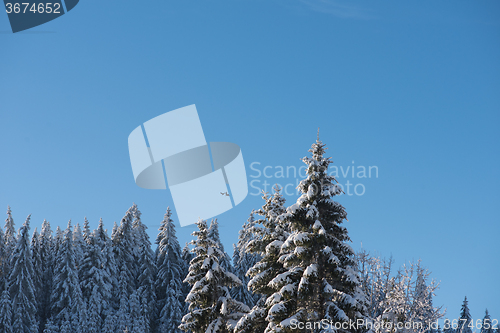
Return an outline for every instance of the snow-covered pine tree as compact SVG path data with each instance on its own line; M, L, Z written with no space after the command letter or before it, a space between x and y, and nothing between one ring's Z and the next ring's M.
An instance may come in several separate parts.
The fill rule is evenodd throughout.
M255 265L262 257L257 253L250 253L246 246L256 237L254 229L256 223L254 217L254 213L253 211L247 221L239 232L238 241L237 245L234 246L233 253L233 261L234 273L242 282L242 286L233 288L231 292L232 297L237 300L246 304L251 308L255 305L260 296L260 295L252 293L248 288L249 277L246 275L249 269Z
M53 256L54 260L57 258L57 255L58 253L64 238L64 234L62 230L58 225L56 228L55 234L52 240L53 240L52 246L53 248ZM54 261L54 265L55 265L55 261Z
M289 225L292 232L282 246L280 260L287 271L276 276L269 284L275 288L276 292L267 302L272 305L268 312L268 332L275 332L290 328L293 319L306 322L326 320L336 322L349 322L364 318L363 311L364 294L361 290L353 250L347 243L350 239L346 228L341 225L347 216L345 208L331 198L342 193L341 189L336 183L336 179L327 173L331 160L324 157L326 147L318 138L309 151L313 156L302 159L306 166L307 178L301 181L298 188L302 194L296 203L287 208L287 212L277 218ZM332 327L321 330L319 332L350 332L343 329L337 330Z
M39 322L40 331L43 331L47 320L50 316L50 295L52 287L53 273L54 250L52 236L52 230L48 221L44 220L42 226L38 242L39 249L38 252L41 268L40 267L41 275L41 286L37 290L37 299Z
M175 227L171 217L171 211L168 207L164 218L160 225L158 234L156 240L157 247L156 254L156 263L158 270L156 285L157 304L159 313L158 318L158 331L176 333L181 332L178 328L181 322L182 316L184 312L184 296L183 292L184 286L182 281L185 277L185 263L182 257L180 246L176 236Z
M278 261L280 254L280 247L288 237L289 233L287 225L276 218L285 212L284 206L285 200L280 193L281 189L275 185L273 194L269 195L263 192L264 205L254 213L262 216L250 230L255 236L250 240L246 246L248 252L255 255L261 256L261 260L252 266L247 273L251 279L248 283L248 288L252 290L254 294L261 295L261 298L248 314L241 318L236 327L235 332L242 333L264 332L265 328L267 327L266 316L272 304L265 301L270 297L272 297L276 290L269 284L273 278L286 271L282 263Z
M36 313L37 305L35 295L35 289L33 281L34 272L32 262L32 256L29 239L29 229L30 217L29 215L20 230L16 245L11 256L10 265L11 269L9 279L9 290L12 303L13 322L12 324L14 333L29 333L38 331L38 324L36 320Z
M166 296L163 305L159 314L159 319L158 332L168 332L177 333L181 332L179 326L182 320L183 314L185 309L183 305L185 303L178 300L179 294L177 288L177 284L174 280L170 280L167 287L166 292Z
M88 239L91 233L91 231L88 219L85 216L84 220L83 229L83 236L84 240L88 242Z
M43 264L41 258L41 254L40 237L37 231L36 227L32 235L31 244L32 257L33 271L33 282L35 289L35 294L37 301L37 310L36 319L39 324L39 329L42 330L41 324L41 318L42 314L40 310L40 299L43 295L43 273L44 269Z
M491 317L488 311L488 309L485 310L485 315L482 321L481 329L480 333L495 333L495 331L493 327L493 323L491 319Z
M73 234L70 220L64 234L63 240L56 257L55 263L53 287L51 295L51 308L53 324L62 331L70 329L73 332L77 332L80 322L80 314L82 310L83 302L78 276L78 272L75 261L75 252L73 242Z
M116 284L114 280L117 270L112 251L111 241L103 228L103 221L100 219L98 228L91 233L87 238L86 248L82 262L79 271L81 291L84 301L87 302L87 311L90 323L89 330L95 330L99 331L106 315L110 309L113 288Z
M208 230L209 237L215 241L224 255L219 260L219 264L227 271L232 272L233 268L231 264L231 260L228 254L225 252L224 247L220 239L219 229L219 225L217 219L212 219Z
M12 305L8 285L6 285L1 295L0 302L0 332L7 333L13 333L12 326Z
M4 227L5 229L4 237L6 246L6 250L8 253L12 253L16 245L17 241L15 225L12 215L12 212L10 206L8 206L6 223Z
M77 223L74 228L73 231L73 242L75 257L75 262L77 269L78 269L81 264L86 247L87 243L84 238L82 231L79 224Z
M136 259L138 270L137 282L138 292L137 298L139 303L145 298L146 302L145 308L141 310L146 317L144 318L146 326L144 329L147 331L153 326L156 314L156 303L155 282L157 271L155 259L155 255L151 248L151 244L149 236L146 231L148 227L141 222L141 213L137 207L138 206L134 203L131 209L132 210L133 220L132 226L135 234L136 243L138 247L138 251L136 254Z
M118 225L115 220L113 226L111 233L111 239L113 240L115 237L116 233L118 229Z
M192 253L188 243L186 242L184 247L182 250L182 257L185 263L186 263L186 267L188 268L190 264L190 262L194 257ZM187 276L187 271L186 274Z
M460 317L458 320L458 326L456 330L457 333L472 333L472 319L470 314L470 310L469 310L467 297L465 295L465 298L462 305L460 313Z
M232 332L236 323L244 313L249 311L248 306L231 298L229 288L240 285L241 281L232 273L228 271L220 265L219 258L224 258L224 253L219 247L218 242L210 237L206 221L200 220L196 223L199 230L192 233L197 239L191 243L195 245L193 251L196 256L191 262L188 275L184 281L190 284L192 288L186 299L189 304L189 311L182 319L181 329L185 331L190 331L193 333L225 333Z
M248 290L245 285L244 278L244 273L242 273L242 268L238 266L238 262L240 262L240 255L238 247L233 243L233 255L232 259L233 265L233 272L242 282L241 286L232 288L230 291L231 297L245 304L250 307L253 307L254 303L253 295Z
M125 280L127 288L127 295L131 295L137 288L136 283L136 278L138 274L138 264L135 260L137 257L138 247L135 241L135 235L132 227L133 215L132 206L122 219L120 225L116 230L112 239L116 262L120 270L125 270Z

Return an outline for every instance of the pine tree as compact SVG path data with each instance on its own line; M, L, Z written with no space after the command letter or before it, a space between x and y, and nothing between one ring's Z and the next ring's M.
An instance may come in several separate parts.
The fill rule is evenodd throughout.
M134 203L131 209L133 217L132 227L135 234L136 244L138 244L138 251L136 254L136 261L138 264L138 275L137 279L138 295L138 302L141 302L145 298L146 304L142 310L146 317L144 330L149 331L155 318L156 312L156 301L155 282L157 271L155 259L155 255L151 248L151 244L149 236L146 231L147 227L141 222L141 213L138 209L136 204Z
M117 264L120 270L124 270L126 286L127 288L127 295L131 295L137 288L136 283L136 278L138 274L138 268L136 260L138 251L135 241L135 235L132 228L133 211L131 206L122 219L120 225L117 229L112 239L115 256Z
M0 332L7 333L13 333L12 326L12 305L8 286L7 285L1 295L0 304Z
M364 318L362 314L364 298L360 285L354 259L354 250L346 243L350 241L346 228L341 226L347 215L344 208L331 198L342 193L334 177L328 174L330 158L324 158L325 146L318 138L309 151L313 156L302 158L306 166L307 178L301 181L298 188L302 194L296 203L287 208L287 212L277 218L290 225L291 233L280 249L281 255L279 260L287 271L276 276L270 283L275 293L266 301L271 306L268 312L268 332L276 332L289 328L293 320L308 322L318 322L325 320L336 322L349 322ZM336 329L330 328L322 332L332 332ZM339 329L344 332L349 330Z
M29 240L29 229L30 217L29 215L21 228L17 242L12 254L10 264L11 270L9 278L9 287L10 297L12 301L13 325L13 331L17 333L25 333L36 332L38 329L38 324L36 320L36 306L35 289L33 281L34 274L32 262L32 255Z
M231 264L231 260L227 253L225 252L224 247L220 239L218 223L217 219L212 219L208 231L209 237L215 241L218 245L219 249L221 250L224 255L220 259L220 264L226 271L231 272L233 271L233 268Z
M184 248L182 250L182 259L183 259L185 263L187 268L189 267L190 263L190 262L194 257L189 247L189 245L186 241ZM187 272L186 270L186 274L187 276Z
M250 253L247 247L250 242L254 240L256 236L254 230L256 223L254 217L254 213L252 212L249 218L242 228L239 233L238 242L233 251L233 261L234 273L242 282L242 286L234 288L231 291L232 297L241 302L248 305L249 307L253 307L259 298L259 294L253 294L248 288L249 277L246 275L249 269L253 267L262 257L256 253Z
M37 301L37 311L36 318L39 324L41 323L42 309L40 309L41 302L40 301L43 296L43 280L44 276L43 275L44 269L42 261L41 254L40 237L37 231L36 227L32 235L31 244L32 257L33 271L33 282L35 289L35 294ZM40 324L38 329L43 330Z
M185 331L190 331L194 333L225 333L232 332L236 323L244 313L250 311L246 305L231 298L229 288L238 286L242 283L233 273L229 272L219 264L219 258L224 258L224 253L219 247L219 243L210 237L206 222L207 221L201 220L196 223L199 229L192 234L198 238L192 243L195 245L194 252L196 256L191 262L188 275L185 280L193 287L185 300L189 303L189 311L183 318L180 328Z
M481 332L482 333L495 333L495 330L493 329L493 325L490 314L489 313L487 309L485 311L485 315L482 321Z
M44 220L42 226L38 241L38 247L39 247L37 256L39 257L41 268L37 268L41 273L41 280L40 286L37 290L37 295L38 313L40 324L40 331L43 331L47 320L50 316L50 297L52 286L53 274L54 250L52 236L52 230L48 221Z
M465 298L461 308L460 317L458 321L458 326L456 330L457 333L472 333L472 329L471 328L472 324L472 320L468 306L468 301L466 296Z
M86 238L88 241L82 262L79 272L81 289L83 298L88 303L87 310L89 318L95 318L90 320L92 331L95 326L98 331L109 308L113 289L115 285L113 278L116 273L114 258L111 247L111 242L103 228L103 223L101 218L98 228Z
M289 234L288 227L284 222L279 220L278 217L285 212L284 204L285 200L280 192L281 190L278 186L275 186L273 195L269 195L264 192L262 197L265 202L261 209L257 210L255 213L262 216L250 230L254 235L245 246L248 253L262 257L260 261L255 264L249 269L247 273L250 277L248 284L248 288L252 290L255 295L261 296L257 303L248 314L241 318L236 327L235 332L245 333L256 332L263 332L267 326L266 317L271 304L266 304L266 300L274 294L274 290L269 283L277 276L285 272L283 265L279 260L280 254L280 248L287 238Z
M78 223L77 223L73 230L73 242L75 257L75 262L77 269L78 269L81 264L85 250L86 250L86 244L87 244L85 240L80 227Z
M88 220L86 216L84 219L83 230L83 237L86 242L88 242L88 238L90 237L91 232Z
M242 281L242 285L237 287L232 288L230 292L232 297L236 300L241 302L245 304L250 307L254 307L256 300L253 294L247 289L248 279L245 275L247 269L245 269L245 264L241 258L239 250L237 246L233 244L233 260L234 274Z
M4 238L6 246L6 249L7 253L12 253L16 245L17 241L15 226L14 220L13 220L12 216L12 212L10 206L8 206L6 223L5 224L5 231Z
M83 305L83 300L79 283L78 272L75 261L75 252L73 242L73 234L70 221L67 228L64 233L64 237L57 254L57 258L55 264L55 274L53 284L53 288L51 296L52 316L54 325L62 331L69 330L76 332L80 322L80 315Z
M185 276L185 263L182 258L180 246L176 236L175 227L171 217L171 213L170 208L168 208L159 228L159 233L156 240L157 247L156 254L156 264L158 271L156 282L156 293L158 300L158 309L160 312L158 318L158 328L159 332L168 332L177 333L181 331L177 327L180 325L184 308L184 299L183 290L184 286L182 282Z
M117 225L116 220L113 225L112 231L111 234L111 239L113 240L115 237L116 233L118 230L118 223Z
M64 238L64 234L60 227L58 225L56 228L55 235L53 238L53 245L52 243L53 250L53 254L54 260L56 259L60 248ZM54 261L54 265L55 265L55 261Z

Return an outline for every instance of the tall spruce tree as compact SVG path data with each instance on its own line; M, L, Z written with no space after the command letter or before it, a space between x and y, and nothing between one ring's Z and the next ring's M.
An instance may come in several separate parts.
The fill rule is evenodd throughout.
M244 313L249 311L248 306L233 299L230 294L229 288L240 285L241 281L233 274L220 265L219 258L223 258L225 254L220 248L218 242L210 237L206 221L200 219L197 223L199 230L192 233L197 239L192 243L196 246L193 250L196 255L192 261L185 281L193 287L185 300L189 303L189 311L182 319L181 329L185 331L190 331L193 333L224 333L232 332L236 323Z
M158 272L156 282L156 293L158 300L158 331L176 333L181 332L178 328L181 322L184 306L183 280L185 276L185 263L182 257L180 246L176 236L175 227L171 215L171 211L168 207L164 218L159 228L159 233L156 240L157 247L156 254L156 264L158 268Z
M137 289L136 280L138 273L138 264L135 259L137 258L138 254L138 247L137 247L135 234L132 227L133 217L133 207L131 207L122 219L120 225L116 230L112 239L115 256L117 264L120 270L124 270L125 277L124 277L127 289L127 294L130 295Z
M84 238L82 231L79 224L77 223L74 228L73 231L73 244L75 256L75 263L78 270L80 265L83 259L84 252L86 251L86 247L87 243Z
M472 319L470 314L470 310L469 310L467 297L465 297L465 298L462 305L460 313L460 317L458 320L458 326L456 330L457 333L472 333Z
M212 219L208 230L209 236L212 239L218 244L219 248L224 254L224 256L220 258L220 265L225 269L230 272L234 271L233 270L233 269L229 255L225 252L224 247L220 239L219 229L219 225L217 219Z
M58 225L56 228L55 234L52 240L53 240L52 244L53 250L54 264L55 266L55 260L57 259L57 255L58 253L64 238L64 234L62 230Z
M137 297L139 304L144 298L146 303L144 305L142 311L145 316L145 330L149 331L151 326L152 326L156 315L156 303L155 282L157 271L155 259L155 255L151 248L151 244L149 236L146 231L148 227L141 222L141 213L137 207L138 206L134 203L131 209L133 217L133 221L132 225L135 236L138 251L136 254L136 259L138 271L137 281L138 293Z
M233 253L233 261L234 273L242 282L242 286L233 288L231 292L232 297L241 302L248 305L251 309L253 307L259 298L259 294L253 294L248 288L249 277L246 275L249 269L253 267L262 257L257 253L250 253L247 247L250 242L255 239L256 235L254 231L256 223L253 211L247 221L239 232L238 241L237 245L234 246Z
M98 228L91 233L87 238L87 243L81 266L79 270L80 284L83 298L87 305L87 311L89 319L89 331L99 331L102 325L111 305L111 300L113 288L115 284L113 278L117 271L111 247L111 242L103 227L103 222L101 218Z
M331 162L330 158L324 157L326 147L318 138L309 151L313 156L302 158L306 166L307 178L301 181L298 188L302 194L294 204L287 208L287 212L277 217L281 221L289 224L291 233L281 247L279 260L287 271L276 276L269 284L276 291L267 301L270 306L268 313L268 332L277 332L288 329L294 320L306 322L319 322L323 320L335 322L349 322L364 318L363 312L364 294L361 290L352 248L346 243L350 241L346 228L341 225L346 218L346 211L333 197L342 193L334 177L328 174L328 168ZM349 330L330 327L320 330L320 332L349 332Z
M493 323L491 319L491 317L487 309L485 311L485 315L482 321L481 330L480 332L483 333L495 333L495 331L493 327Z
M88 239L91 233L91 231L88 219L85 216L84 220L83 229L83 236L84 240L88 242Z
M40 267L41 275L41 285L39 289L37 289L37 300L40 331L43 331L47 320L50 316L50 296L52 287L53 273L54 249L53 247L52 232L49 221L43 220L42 226L38 242L39 249L38 254L40 261L41 269Z
M11 270L9 278L9 290L12 303L13 322L12 326L15 333L30 333L38 331L38 324L36 318L36 313L37 305L35 295L35 287L33 281L34 273L32 261L32 256L29 239L29 229L30 217L29 215L21 228L17 242L12 254L10 264Z
M76 333L81 325L81 320L80 316L83 309L83 300L80 287L77 267L75 261L75 251L73 241L73 234L70 220L64 234L64 236L58 252L55 263L55 273L51 298L51 305L53 324L62 331L69 330Z
M273 194L269 195L263 192L264 206L255 212L263 218L258 220L251 230L254 236L246 246L248 252L261 257L260 261L253 265L247 272L250 278L248 284L248 288L252 290L255 295L260 295L260 298L250 312L240 319L236 327L235 332L243 333L264 332L268 324L266 318L271 304L265 300L271 299L275 291L269 284L275 276L285 272L283 265L279 260L280 254L280 248L289 235L288 226L277 218L286 211L284 207L285 200L280 193L281 189L275 185Z
M44 269L43 264L41 257L41 252L40 237L37 231L36 227L32 235L31 244L32 257L33 271L33 282L35 289L35 294L37 301L37 312L36 319L39 324L39 331L44 331L41 323L42 312L40 308L40 301L43 296L43 273Z
M4 227L5 229L5 233L4 235L5 239L6 249L8 253L12 253L16 245L17 241L15 225L12 215L12 212L10 206L8 206L7 213L7 217L6 222Z

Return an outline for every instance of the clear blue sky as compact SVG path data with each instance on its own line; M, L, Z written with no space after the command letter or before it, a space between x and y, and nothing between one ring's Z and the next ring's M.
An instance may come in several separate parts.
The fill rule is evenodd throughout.
M347 225L355 249L362 247L386 257L393 255L397 265L420 258L442 284L434 303L448 307L448 316L456 319L465 294L469 299L473 319L482 318L487 306L493 318L500 318L499 168L500 160L500 2L496 0L410 1L380 0L357 1L307 0L147 1L83 1L65 16L23 33L11 34L6 14L0 13L0 210L12 206L17 227L32 212L32 230L46 218L54 226L65 226L69 219L81 223L86 215L94 228L101 216L110 230L133 202L137 203L153 237L171 199L169 191L145 190L135 186L128 156L127 136L138 125L162 113L196 103L207 141L230 141L241 145L249 177L258 175L249 165L262 171L265 166L301 166L301 160L316 137L318 125L336 166L378 166L378 176L367 179L349 176L339 178L340 183L364 184L365 194L338 197L349 213ZM238 231L251 209L261 207L261 198L251 195L239 206L219 216L224 245L230 253ZM296 183L292 174L287 178L248 178L271 183ZM191 239L192 226L177 229L181 244ZM287 197L289 205L297 198L292 195Z

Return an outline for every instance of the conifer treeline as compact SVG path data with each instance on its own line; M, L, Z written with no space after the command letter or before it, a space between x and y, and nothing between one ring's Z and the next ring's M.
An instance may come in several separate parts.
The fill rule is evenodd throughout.
M394 324L412 321L431 322L443 316L441 308L433 306L432 301L437 285L419 262L404 266L394 274L391 260L385 261L363 252L356 254L348 244L350 240L346 229L342 224L346 217L345 208L331 198L342 193L334 178L328 174L329 158L324 157L325 146L318 138L309 151L312 156L302 159L307 167L307 176L297 187L303 194L288 208L278 186L271 194L263 193L263 207L252 212L240 231L231 261L220 240L217 220L196 222L199 230L193 233L192 250L186 245L181 251L169 208L161 222L154 252L139 210L135 204L126 212L119 225L115 223L110 236L100 220L97 229L91 231L85 218L82 231L79 224L52 231L49 222L43 221L41 231L35 229L30 239L30 219L29 215L17 233L9 206L4 231L0 229L0 333L123 333L179 333L183 331L195 333L360 332L369 328L297 327L297 323L365 321L373 320ZM445 327L443 333L472 333L467 331ZM465 300L461 316L471 321ZM403 331L420 333L429 332L428 327ZM392 328L382 328L382 332L394 332ZM498 333L491 330L485 330L481 333Z

